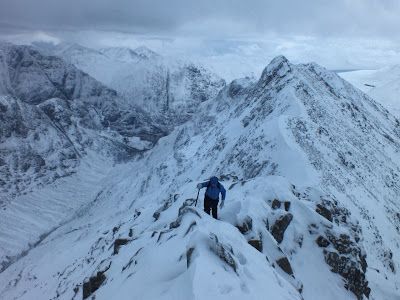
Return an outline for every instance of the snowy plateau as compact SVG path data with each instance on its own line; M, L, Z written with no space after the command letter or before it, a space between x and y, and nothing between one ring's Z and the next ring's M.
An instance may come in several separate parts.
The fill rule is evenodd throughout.
M123 48L91 49L74 44L19 46L1 42L0 50L0 299L221 299L334 300L343 299L400 300L400 122L396 111L384 106L336 74L314 63L294 64L279 55L266 66L259 79L243 78L227 83L205 67L188 62L169 60L145 47L134 49ZM196 207L197 184L213 175L217 175L227 191L225 205L219 212L219 221L203 212L203 189Z

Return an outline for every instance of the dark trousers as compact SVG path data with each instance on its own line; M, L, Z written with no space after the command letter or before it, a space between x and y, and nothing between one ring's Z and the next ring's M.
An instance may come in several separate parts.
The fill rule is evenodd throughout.
M212 210L212 215L215 219L219 219L218 218L217 214L218 206L219 199L215 200L212 199L207 196L205 196L204 201L204 211L208 214L210 215L210 211Z

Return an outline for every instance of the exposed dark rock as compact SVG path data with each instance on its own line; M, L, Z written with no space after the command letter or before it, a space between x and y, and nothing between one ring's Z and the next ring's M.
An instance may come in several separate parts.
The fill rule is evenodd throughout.
M298 289L298 291L301 295L304 287L302 283Z
M281 207L281 202L279 200L275 199L272 201L272 206L271 204L272 209L277 209Z
M118 230L119 230L119 225L118 227L114 227L113 230L113 237Z
M139 211L136 209L135 210L134 217L135 221L141 214L141 211Z
M244 234L252 230L253 222L251 218L252 217L247 216L244 220L242 224L243 225L238 225L236 226L242 234Z
M79 285L75 286L73 290L74 292L73 298L72 298L73 300L79 291L79 286L77 286Z
M191 263L192 256L194 249L192 246L191 248L189 248L186 252L187 267L188 269Z
M185 233L184 236L185 236L198 224L194 221L193 221L188 228Z
M341 233L339 237L335 237L332 233L329 232L328 237L329 241L333 244L335 248L339 253L340 254L348 254L352 253L356 255L359 254L360 251L358 247L354 242L350 240L350 236Z
M336 200L321 198L321 203L317 205L316 211L326 219L340 226L349 228L349 234L339 234L332 230L332 227L326 227L324 236L320 235L315 242L321 247L325 248L329 245L333 246L323 250L326 263L330 266L332 271L343 277L345 284L345 288L354 293L359 300L363 299L364 295L368 298L370 291L365 275L367 268L366 256L362 248L358 243L362 234L360 226L356 223L352 223L350 218L350 212L345 208L339 206Z
M350 215L350 211L347 209L343 207L339 206L337 201L333 199L328 199L328 197L322 198L321 196L321 202L317 205L316 210L317 212L328 220L337 224L337 225L344 224L348 224L348 218Z
M284 235L284 234L286 230L293 218L293 216L291 213L287 213L276 220L275 224L271 227L271 233L277 242L280 243L282 242Z
M391 250L389 249L385 250L384 249L383 255L385 262L386 266L388 266L393 273L396 273L396 271L393 260L393 254Z
M128 236L131 237L133 236L133 229L130 229L129 232Z
M285 200L284 205L285 211L289 211L291 203L292 202L286 201Z
M114 255L119 253L119 250L122 245L126 245L130 240L126 239L116 239L114 242L114 253L113 253Z
M322 236L318 236L317 240L316 238L316 243L317 243L319 247L323 247L324 248L328 246L329 246L330 242L324 237Z
M161 213L158 211L156 211L153 215L153 217L155 220L156 222L159 218Z
M160 231L159 234L158 239L157 237L157 242L159 242L164 234L168 233L172 230L171 229L167 229L167 230Z
M333 221L333 220L332 216L331 211L321 204L317 204L316 211L319 214L331 222Z
M85 299L87 298L95 292L103 283L106 279L106 276L104 275L105 271L100 271L98 272L97 272L96 276L90 277L89 281L83 283L83 299Z
M326 252L325 256L325 260L328 265L332 267L332 272L338 273L346 280L345 287L351 291L355 294L358 300L362 300L364 295L368 298L370 293L370 289L366 280L364 272L362 272L356 262L352 261L348 256L340 255L335 252Z
M248 243L260 252L262 252L263 248L262 241L260 240L252 239L254 240L249 240Z
M293 271L289 261L287 258L288 257L283 257L276 260L276 262L280 268L289 275L293 275Z

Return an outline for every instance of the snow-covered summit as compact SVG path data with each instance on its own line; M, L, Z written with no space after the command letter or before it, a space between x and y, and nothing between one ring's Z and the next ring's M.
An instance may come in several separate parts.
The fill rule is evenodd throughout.
M142 57L143 58L150 59L159 58L160 56L159 54L145 46L140 46L134 49L135 54L136 53Z
M140 46L140 47L133 49L126 47L113 47L103 48L99 50L102 53L110 58L110 59L127 63L138 63L144 60L154 60L161 59L160 55L148 48L144 46Z
M274 58L267 66L263 71L260 80L262 81L266 81L268 77L269 78L277 75L277 76L281 77L285 76L288 72L290 72L291 68L290 64L286 57L281 55Z
M131 63L135 63L139 62L142 58L138 53L129 48L119 47L113 47L109 48L106 48L100 49L100 52L107 56L111 59L119 61Z

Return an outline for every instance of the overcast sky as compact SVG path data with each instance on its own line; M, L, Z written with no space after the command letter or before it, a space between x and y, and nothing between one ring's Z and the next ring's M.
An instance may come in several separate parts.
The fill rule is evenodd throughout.
M159 51L206 60L218 68L235 69L234 73L247 72L280 52L297 61L312 60L324 64L330 68L374 68L384 64L400 63L400 0L221 0L23 0L0 0L0 34L3 38L16 42L27 43L37 40L57 42L62 41L73 41L93 47L120 45L126 46L147 45ZM226 65L231 60L231 66Z

